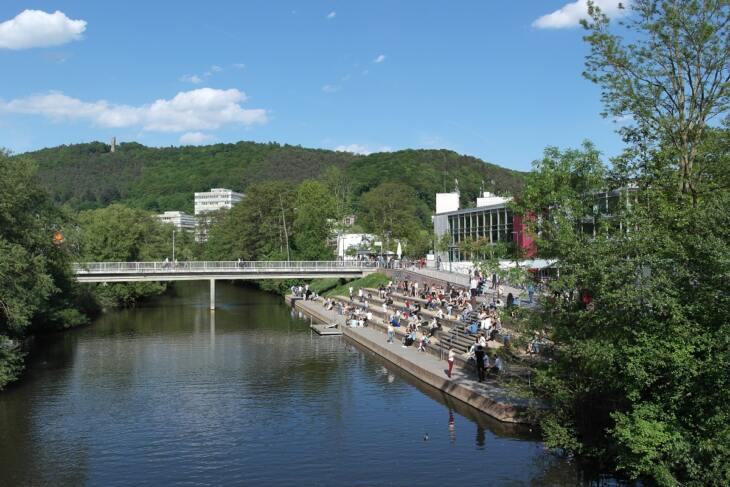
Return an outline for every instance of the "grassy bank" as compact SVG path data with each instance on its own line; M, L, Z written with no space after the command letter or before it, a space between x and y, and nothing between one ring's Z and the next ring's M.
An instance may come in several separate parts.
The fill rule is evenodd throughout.
M356 292L361 288L376 288L381 285L385 285L389 282L389 278L384 274L378 273L374 273L365 277L341 284L325 292L324 295L329 296L341 295L346 296L349 292L349 287L353 288L354 292Z

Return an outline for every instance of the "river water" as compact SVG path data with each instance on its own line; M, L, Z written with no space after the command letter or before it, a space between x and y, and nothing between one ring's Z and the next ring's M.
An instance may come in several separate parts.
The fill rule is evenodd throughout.
M178 285L174 292L135 309L109 311L90 326L43 339L36 346L23 380L0 395L0 485L22 486L203 485L379 485L428 486L432 485L569 486L579 484L580 473L570 464L547 454L529 429L512 427L498 422L423 385L339 337L319 338L310 334L308 320L295 316L279 297L218 282L218 310L209 312L207 282Z

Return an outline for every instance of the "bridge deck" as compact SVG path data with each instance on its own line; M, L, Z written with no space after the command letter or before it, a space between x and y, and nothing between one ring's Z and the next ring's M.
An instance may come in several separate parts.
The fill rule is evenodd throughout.
M100 262L80 263L73 266L78 282L120 282L198 280L216 279L221 280L261 279L304 279L334 277L352 278L359 277L376 270L379 265L375 262L345 261L209 261L168 262Z

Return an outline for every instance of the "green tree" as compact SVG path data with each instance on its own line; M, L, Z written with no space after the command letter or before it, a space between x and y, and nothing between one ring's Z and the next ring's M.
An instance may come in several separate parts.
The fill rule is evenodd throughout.
M629 44L612 32L607 18L591 4L587 38L592 50L587 60L587 76L601 86L607 115L630 117L634 122L620 130L628 144L625 153L615 161L610 171L591 156L590 170L576 181L576 168L569 153L555 153L550 164L537 164L522 198L523 209L537 215L538 245L557 258L560 277L550 284L553 298L546 301L542 319L545 327L551 326L556 345L555 360L539 375L537 383L553 407L541 421L547 445L591 457L633 478L649 478L661 485L729 485L730 473L726 460L730 454L730 390L728 386L730 329L727 318L730 308L730 216L726 210L730 205L728 129L709 126L713 117L727 114L730 6L727 1L664 1L636 0L627 24ZM595 210L595 190L620 188L636 187L635 197L621 197L607 215ZM583 225L589 219L591 232Z
M214 187L225 187L246 192L250 186L266 181L281 180L296 184L308 179L319 179L327 184L338 203L338 213L350 213L361 194L385 182L405 182L414 189L421 202L432 209L434 193L450 189L455 178L459 179L463 203L472 202L483 184L486 190L517 193L522 183L522 173L502 168L478 159L443 150L409 150L360 156L343 152L268 143L243 142L202 146L168 147L146 147L137 143L121 143L113 154L106 143L93 142L86 144L66 145L37 151L29 154L39 165L38 178L56 203L67 204L75 210L95 209L115 202L152 211L179 210L191 213L193 208L192 193Z
M170 260L172 256L171 230L168 225L164 225L151 213L137 209L129 208L120 204L114 204L106 208L86 211L79 214L81 259L85 262L134 262ZM96 286L96 292L103 304L108 306L119 305L129 306L148 296L162 293L167 287L165 283L151 282L119 283Z
M295 214L293 224L293 242L296 249L296 258L303 260L331 260L333 256L333 250L328 243L332 235L332 230L337 214L337 202L328 189L323 183L313 180L301 182L297 189L295 203Z
M206 257L213 260L234 260L240 258L244 260L285 260L291 255L292 245L292 228L294 220L294 205L296 201L296 192L293 184L282 181L269 181L255 184L249 187L246 198L229 210L221 214L217 222L211 226L205 253Z
M392 244L396 240L415 241L419 240L419 229L425 229L427 225L426 221L430 213L429 209L420 201L412 188L404 184L386 182L367 192L362 195L359 206L361 217L361 222L367 231L381 235L388 235Z
M17 344L30 331L41 331L72 326L86 322L87 318L77 309L79 294L75 285L70 266L72 255L68 246L59 242L53 243L54 232L62 230L68 221L66 215L54 207L47 195L35 181L35 165L26 158L9 158L5 152L0 151L0 389L18 376L22 369L22 356Z
M322 180L331 194L335 201L335 217L339 219L352 212L352 184L350 179L344 171L337 166L328 166L325 170L322 176Z
M554 147L546 148L542 159L533 162L533 170L526 178L526 184L523 194L512 206L520 214L536 214L537 218L524 218L524 222L533 235L540 254L545 257L553 257L565 249L554 247L573 240L576 245L584 245L589 236L579 230L587 218L592 223L600 216L594 210L594 195L611 183L607 179L607 170L602 162L598 151L591 142L585 141L581 149L568 149L563 151Z
M656 173L651 168L670 165L677 152L671 147L643 153L649 159L634 166L646 170L637 174L639 180L655 182L630 193L625 187L609 214L596 209L595 190L609 188L616 182L589 145L581 151L547 151L544 159L537 162L519 205L537 216L538 243L556 258L560 276L549 284L552 298L547 300L541 316L544 328L550 329L557 346L554 361L539 374L537 383L553 407L542 420L547 445L597 459L632 478L649 477L662 485L728 485L730 471L722 460L730 451L730 390L727 386L730 334L727 318L730 307L730 215L724 210L730 203L730 187L719 182L728 179L728 129L709 129L696 157L709 177L695 180L695 202L688 206L675 186L676 175L670 172ZM588 307L581 297L590 296ZM585 222L589 220L591 231L586 231Z
M586 63L585 77L601 86L606 115L623 118L629 117L632 121L623 132L628 139L640 138L644 144L658 143L664 150L671 149L675 156L662 161L677 169L677 179L682 192L697 198L698 180L703 176L702 167L698 165L699 149L711 120L727 112L730 95L730 37L727 30L730 7L727 0L635 0L631 2L632 12L624 26L629 33L628 41L612 31L610 21L593 2L589 2L590 21L583 22L588 31L586 38L591 50ZM655 158L645 162L660 162Z

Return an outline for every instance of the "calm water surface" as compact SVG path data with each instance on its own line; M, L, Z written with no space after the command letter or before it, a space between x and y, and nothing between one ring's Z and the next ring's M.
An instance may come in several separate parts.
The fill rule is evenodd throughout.
M566 486L579 484L576 468L547 454L527 429L505 426L418 383L342 339L311 337L307 320L292 315L280 298L255 290L218 283L218 309L212 315L207 308L207 283L178 285L175 292L137 309L108 312L89 327L53 336L38 345L22 382L0 394L0 485L20 486L203 485L418 485Z

